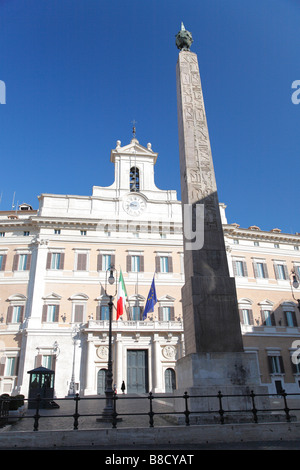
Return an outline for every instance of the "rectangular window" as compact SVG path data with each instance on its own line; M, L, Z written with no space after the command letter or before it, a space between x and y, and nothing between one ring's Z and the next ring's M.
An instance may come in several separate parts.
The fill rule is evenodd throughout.
M141 307L139 306L133 306L132 309L132 320L135 321L140 321L141 319Z
M171 319L171 308L167 306L163 306L165 307L162 307L162 320L165 321L170 321Z
M60 235L61 234L61 230L59 229L54 229L54 234L56 235Z
M55 322L56 314L56 310L57 306L55 305L48 305L47 308L47 316L46 321L49 322Z
M6 360L6 368L5 375L8 376L13 376L15 375L16 361L16 357L7 357Z
M0 237L5 237L5 232L0 232Z
M15 323L20 323L21 321L21 315L22 307L20 306L15 306L13 307L12 322Z
M30 234L30 232L28 231L24 231L23 234L25 236L29 236Z
M240 277L244 277L247 276L246 268L246 264L245 262L240 260L237 260L235 261L236 275Z
M282 373L284 372L282 358L281 356L276 355L274 356L269 356L270 370L271 373Z
M42 358L42 366L48 369L51 369L52 367L52 356L50 355L43 355Z
M282 280L286 280L287 278L286 270L286 266L283 264L276 264L277 278L277 279Z
M131 271L134 272L140 272L140 256L133 255L132 257L131 255Z
M263 310L262 314L263 316L264 324L267 326L272 326L272 318L271 316L272 312L268 310Z
M50 268L53 269L59 269L60 267L61 254L59 253L52 253L51 260L51 264Z
M18 269L19 271L23 271L26 270L27 262L27 254L20 254L19 257Z
M101 312L100 316L101 320L106 321L104 320L109 320L109 307L108 305L105 305L101 306Z
M4 256L5 255L0 254L0 271L3 270L2 267Z
M288 327L293 327L297 326L296 320L295 313L294 311L285 311L286 323Z
M263 267L264 269L263 263L258 262L256 265L257 271L257 277L260 278L264 278L265 276L264 271Z
M169 272L169 268L168 257L166 256L161 256L160 259L160 272L164 273L168 273Z
M250 325L251 324L250 319L250 313L248 309L242 309L243 323L243 324L248 325Z
M102 269L103 271L107 271L111 266L111 255L109 254L103 254L102 257Z

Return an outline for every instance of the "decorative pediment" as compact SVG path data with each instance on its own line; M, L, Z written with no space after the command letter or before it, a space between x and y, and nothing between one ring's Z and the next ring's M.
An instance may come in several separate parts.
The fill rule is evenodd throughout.
M133 138L129 144L122 147L121 145L121 141L117 141L117 147L111 151L111 161L115 163L115 157L125 155L131 156L142 157L149 157L153 158L155 164L158 154L152 151L151 143L147 143L147 148L141 145L137 139Z
M61 300L62 297L59 295L53 292L47 295L48 296L43 297L43 300L57 300L57 301Z

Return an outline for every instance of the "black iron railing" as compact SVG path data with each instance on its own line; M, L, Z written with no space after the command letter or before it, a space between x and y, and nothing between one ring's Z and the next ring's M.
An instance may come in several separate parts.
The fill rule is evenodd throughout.
M216 395L190 395L186 392L182 395L169 395L165 394L155 395L151 392L146 396L138 396L120 395L114 394L113 399L113 411L110 419L108 420L112 428L117 428L118 422L121 420L126 423L125 416L129 417L148 416L148 423L150 428L154 427L156 417L162 416L168 419L175 416L176 422L173 417L172 423L180 424L182 423L186 426L193 424L202 424L201 415L206 417L213 417L215 423L225 424L227 420L234 414L243 414L249 417L248 421L255 423L262 422L267 414L282 414L284 421L290 422L294 417L290 413L300 411L300 399L298 406L292 408L288 406L291 397L300 396L300 393L287 393L283 390L280 394L257 394L252 391L248 394L240 395L233 395L222 394L220 390ZM33 431L38 431L40 420L46 418L73 418L73 430L78 430L80 423L80 419L84 417L95 417L97 421L101 421L102 413L86 413L81 409L83 404L90 400L105 402L105 397L100 396L96 397L81 397L77 393L74 397L60 398L55 398L55 402L49 403L49 399L43 398L39 395L34 399L24 399L29 403L30 401L31 414L26 413L23 418L33 419ZM181 411L176 411L163 409L162 411L155 411L155 402L164 401L168 399L183 401ZM194 404L191 408L191 401L195 399L199 400L208 399L219 405L213 409L195 410ZM260 407L262 403L261 399L275 397L282 399L282 406L268 408ZM0 422L6 424L8 416L8 402L0 397ZM57 410L61 407L57 403L62 403L66 401L74 403L74 412L67 414L60 414ZM228 406L229 400L245 398L245 408L232 409ZM121 405L129 400L135 400L134 406L134 410L123 410ZM139 400L143 400L146 411L134 411L136 407L135 405ZM198 421L192 420L196 417L201 417ZM98 410L98 403L93 407ZM52 406L57 409L53 410L49 410ZM46 414L43 414L45 407L47 410ZM55 429L53 424L50 429Z

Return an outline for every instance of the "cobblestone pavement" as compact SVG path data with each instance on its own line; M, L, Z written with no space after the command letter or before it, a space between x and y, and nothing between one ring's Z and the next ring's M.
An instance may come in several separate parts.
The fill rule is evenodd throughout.
M117 411L122 420L117 422L117 427L136 428L141 427L145 428L149 427L149 402L148 395L119 395L117 402ZM39 430L72 430L74 422L75 402L73 398L54 400L61 408L53 409L40 409ZM78 429L82 430L89 429L112 428L112 423L99 421L106 403L104 398L94 397L88 397L79 399L78 408ZM197 445L197 451L204 450L300 450L300 441L258 441L254 442L213 443ZM171 398L160 397L153 400L153 405L154 417L154 427L176 425L175 415L172 415L173 407ZM33 431L35 409L28 409L23 418L12 424L0 429L1 432ZM300 411L293 409L300 408L300 400L289 399L288 403L291 415L296 416L297 421L300 421ZM274 398L272 402L272 409L283 409L284 405L282 399ZM183 446L175 445L156 446L155 449L181 450ZM87 448L76 447L76 450L103 450L99 445ZM121 445L117 447L106 446L105 450L123 450ZM185 445L183 450L195 450L195 445ZM151 450L151 446L145 446L139 445L139 449ZM279 413L285 416L284 410ZM184 402L181 409L184 410ZM128 450L127 446L123 449Z
M150 410L150 405L148 395L119 395L117 402L117 408L118 418L117 427L150 427L150 418L148 414ZM70 398L68 399L57 399L53 400L60 406L56 409L40 409L39 430L72 430L74 425L75 400ZM112 424L108 422L99 421L106 403L105 398L93 397L84 397L78 401L78 429L111 428ZM172 399L162 398L153 399L153 409L154 413L163 413L154 415L154 426L167 426L174 425L175 421L170 414L173 410ZM28 409L23 418L19 420L11 426L5 428L5 430L16 431L28 431L33 430L35 409Z

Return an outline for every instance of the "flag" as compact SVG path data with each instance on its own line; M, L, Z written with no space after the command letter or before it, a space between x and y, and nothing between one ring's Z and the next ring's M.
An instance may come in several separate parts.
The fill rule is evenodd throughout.
M124 313L125 309L127 294L125 285L122 273L122 271L120 271L119 282L118 286L117 305L117 320L118 320L120 316Z
M154 277L151 285L146 303L146 305L143 314L143 320L145 320L147 316L148 312L153 312L154 310L154 306L157 302L157 299L155 286Z

